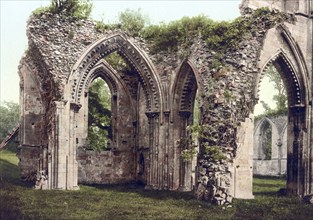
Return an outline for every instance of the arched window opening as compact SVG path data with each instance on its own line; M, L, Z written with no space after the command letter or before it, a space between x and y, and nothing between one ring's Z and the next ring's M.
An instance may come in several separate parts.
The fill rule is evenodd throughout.
M110 149L110 142L112 139L112 131L111 108L111 104L112 96L108 85L102 78L98 77L92 83L89 89L88 110L88 148L92 150L102 151Z
M283 73L277 72L282 70L276 68L274 64L270 64L267 68L259 87L259 101L255 108L254 114L255 116L254 120L255 124L254 133L254 146L253 173L254 175L269 176L285 176L287 173L287 136L284 128L287 122L288 106L288 102L286 88L282 79Z
M274 65L269 65L262 80L260 84L259 101L255 108L254 114L256 117L255 119L257 120L264 116L287 115L288 109L288 101L287 97L286 88L280 75Z
M88 86L82 99L83 105L77 119L84 116L84 124L76 130L78 130L82 127L81 135L86 141L83 140L84 146L78 151L79 170L82 182L105 184L124 183L137 181L139 177L143 184L146 184L147 172L147 156L149 156L146 149L149 145L149 133L146 131L148 126L148 119L139 121L138 117L147 118L145 108L139 113L138 106L147 106L147 102L140 76L142 74L130 63L129 59L117 51L111 53L98 61L90 72L90 76L86 82ZM147 132L138 134L140 126ZM138 144L141 139L147 140L141 145ZM90 160L86 161L86 155ZM138 148L142 146L143 150Z

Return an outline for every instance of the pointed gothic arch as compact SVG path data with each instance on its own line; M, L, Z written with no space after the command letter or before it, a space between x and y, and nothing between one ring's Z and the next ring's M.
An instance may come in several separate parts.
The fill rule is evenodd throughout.
M308 168L310 163L308 156L310 151L308 142L310 137L307 131L310 124L308 121L310 117L309 114L309 102L311 95L311 90L308 85L309 79L309 75L302 52L298 45L285 25L280 25L269 31L263 46L263 51L260 56L259 64L261 71L260 71L255 92L255 97L257 97L258 87L257 89L260 79L265 73L269 65L274 65L278 71L285 85L288 99L287 148L287 187L288 193L303 196L310 192L312 183L311 174ZM279 40L279 42L274 44L273 39Z
M123 90L126 95L121 95L123 106L128 105L123 109L128 109L134 105L129 97L129 92L125 85L119 79L120 77L106 62L100 61L113 52L117 52L133 70L142 88L144 98L146 114L148 118L149 130L149 149L153 152L157 152L158 142L158 133L155 132L159 124L159 115L163 108L163 97L158 76L156 70L146 54L126 37L120 34L116 34L111 36L100 39L94 43L87 49L76 63L68 79L65 87L64 102L56 102L56 116L58 120L53 132L50 137L56 135L60 137L55 143L51 143L49 148L52 150L58 149L51 161L49 173L51 174L50 180L51 188L76 188L78 181L78 172L77 174L78 163L76 157L77 146L84 145L87 136L86 131L86 106L88 106L86 95L90 83L95 77L99 76L103 77L110 86L114 100L118 89ZM116 148L122 151L129 151L134 145L133 137L138 135L134 132L136 125L136 119L132 116L133 114L127 114L125 110L119 117L113 112L116 121L115 125L124 126L123 130L123 134L113 135L116 143ZM145 163L147 175L147 185L151 185L156 165L151 167L149 163ZM135 180L135 173L129 173L127 177L120 177L127 181ZM135 154L128 153L128 161L136 161ZM118 101L113 100L114 105L119 106ZM113 109L121 109L114 106ZM135 164L132 170L136 170Z
M182 151L187 150L191 148L191 133L187 130L187 126L189 126L193 124L194 107L197 91L199 87L198 84L199 80L197 74L197 72L194 66L190 60L185 60L182 64L179 69L175 78L174 83L171 89L172 98L171 100L171 104L173 114L171 119L174 125L174 140L181 140L173 144L178 147L176 147L176 162L177 166L176 173L177 179L176 184L176 188L181 191L191 191L195 182L192 178L192 161L184 161L182 157Z
M145 95L146 101L146 107L147 111L160 112L164 106L162 100L163 98L162 91L160 87L160 81L156 72L156 70L152 63L148 58L146 54L142 51L134 44L124 36L120 34L117 34L110 37L103 38L97 41L90 46L81 57L75 65L68 79L68 88L67 90L69 98L73 103L80 104L80 100L83 92L82 89L84 86L88 74L97 63L108 55L116 51L137 73Z
M256 143L254 143L254 159L258 159L263 160L265 159L265 147L262 142L263 137L264 133L264 128L265 130L267 125L269 125L271 128L271 147L270 145L272 152L274 149L276 139L275 141L273 138L273 137L278 136L278 131L277 127L273 121L269 118L268 117L264 117L259 121L255 127L254 132L254 142L258 142ZM271 159L273 157L272 153L271 155Z

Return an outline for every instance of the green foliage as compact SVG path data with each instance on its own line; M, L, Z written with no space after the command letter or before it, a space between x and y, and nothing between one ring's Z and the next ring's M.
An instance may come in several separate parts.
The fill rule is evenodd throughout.
M0 143L3 141L12 130L19 122L19 106L17 103L11 102L5 102L1 105L0 106Z
M203 15L196 16L191 18L187 17L183 17L182 19L168 23L169 24L162 23L158 25L153 25L149 26L142 31L142 36L151 42L153 46L154 52L169 50L177 50L179 46L188 48L194 41L194 39L198 37L205 41L210 49L222 54L227 50L238 48L239 44L243 39L251 37L253 33L257 32L259 27L255 24L260 20L264 20L263 24L269 27L288 18L285 14L276 14L267 8L259 8L249 17L240 17L232 21L225 21L217 22Z
M278 94L277 94L273 96L273 99L276 103L276 111L284 113L287 113L288 110L287 105L287 96L285 87L281 77L276 68L272 65L271 65L267 71L266 73L270 80L270 81L274 83L274 87Z
M85 19L89 18L92 10L93 5L92 4L90 0L52 0L50 6L37 9L32 13L35 15L41 15L42 13L49 12L53 14L57 14L63 16L75 19Z
M204 145L205 153L213 162L227 160L227 157L222 153L221 148L220 146L209 146L209 145L205 143Z
M114 52L105 57L105 59L115 70L120 71L131 71L131 68L129 66L125 61L117 52Z
M50 12L50 7L52 6L48 6L44 7L40 7L34 10L32 13L34 16L39 16L47 12Z
M106 24L102 21L96 21L96 25L95 27L96 31L101 32L99 33L103 33L108 30L113 29L114 29L114 26L109 24Z
M272 65L271 65L265 74L265 76L269 78L270 82L274 82L274 88L277 93L277 94L273 96L273 100L277 106L273 109L266 103L262 100L260 102L265 110L266 111L262 114L255 117L255 123L264 117L275 117L285 115L287 115L288 111L288 106L287 102L288 102L287 96L286 89L283 82L281 77L276 68Z
M183 17L182 19L168 23L169 24L162 23L159 25L152 25L144 29L142 34L145 39L149 40L152 44L155 51L170 50L177 50L179 45L185 46L185 47L189 46L193 43L194 37L203 34L204 30L211 26L215 22L205 16L201 15L191 18L187 17Z
M231 91L227 89L225 89L224 94L224 96L227 101L228 102L232 100L233 99L233 95Z
M140 9L136 10L134 10L126 9L125 11L120 13L119 16L119 21L122 29L134 36L139 36L142 30L146 27L149 22L149 18L141 13Z
M111 116L111 95L110 90L107 85L102 79L98 78L92 84L89 89L88 118L88 149L100 151L104 150L109 148L109 142L112 137Z
M191 161L196 154L197 154L197 150L196 147L194 147L190 149L186 149L182 150L181 155L181 156L183 160L183 161L188 162L186 161Z

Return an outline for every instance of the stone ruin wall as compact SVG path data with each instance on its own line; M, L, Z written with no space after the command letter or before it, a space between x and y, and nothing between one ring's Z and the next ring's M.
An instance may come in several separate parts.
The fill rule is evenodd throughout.
M66 115L69 107L79 109L81 106L69 105L63 94L68 93L66 84L73 67L91 44L99 39L109 37L117 34L123 36L147 54L151 60L159 76L164 99L163 107L165 119L170 106L171 89L183 63L188 60L196 71L197 85L200 92L201 125L208 125L210 129L207 134L216 139L209 145L217 145L228 160L214 163L201 147L198 157L197 172L196 180L197 184L196 196L200 199L223 203L231 201L231 197L242 198L253 198L252 191L252 152L251 148L253 140L253 109L257 99L257 87L260 76L260 71L265 61L262 56L264 44L264 39L270 28L272 32L279 30L279 24L274 24L267 20L256 19L254 25L258 28L240 42L237 50L226 51L220 61L225 65L221 67L214 67L216 52L209 49L201 39L196 39L188 51L188 57L183 49L176 52L164 51L152 55L150 45L142 39L132 37L118 30L100 33L95 30L95 23L87 20L72 21L56 16L46 14L39 18L33 17L29 20L27 32L29 40L29 50L23 58L20 65L21 89L21 118L22 123L20 133L20 165L21 175L25 177L39 170L53 170L58 174L57 170L69 169L64 167L49 168L48 163L64 151L58 149L65 140L58 142L56 135L58 129L55 125L61 122L58 114ZM71 155L65 159L77 161L78 165L78 181L88 183L114 183L127 182L136 179L136 168L127 165L134 160L134 154L131 154L132 144L130 137L128 144L124 149L114 152L87 152L82 149L78 150L76 155ZM147 127L139 127L140 143L139 151L149 158L148 152ZM294 25L297 21L285 24L290 29L297 33L303 32L296 29ZM77 139L72 141L83 147L83 137L78 135ZM138 123L144 125L148 123L146 117L141 117ZM176 158L169 166L177 166L180 158ZM141 116L147 112L147 108L143 107L139 111ZM174 179L172 189L177 189L178 183ZM305 51L308 45L302 44L300 40L300 47ZM161 127L161 137L167 132ZM278 11L271 11L273 16L278 15ZM308 56L308 69L312 67ZM249 18L249 10L243 15ZM167 189L161 184L159 189ZM118 137L118 141L122 141L123 137Z

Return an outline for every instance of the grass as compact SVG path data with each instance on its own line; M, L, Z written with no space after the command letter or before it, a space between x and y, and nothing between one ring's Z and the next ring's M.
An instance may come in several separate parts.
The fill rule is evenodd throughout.
M91 186L81 185L79 191L66 191L46 190L48 191L35 190L19 181L18 176L17 158L14 153L7 151L0 151L0 219L276 219L313 219L313 206L304 204L298 198L294 197L281 196L277 191L285 186L285 180L277 178L254 178L254 200L243 200L235 199L232 208L225 208L204 203L196 200L191 193L185 193L161 191L145 191L142 187L133 185L97 185Z

